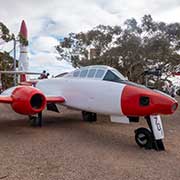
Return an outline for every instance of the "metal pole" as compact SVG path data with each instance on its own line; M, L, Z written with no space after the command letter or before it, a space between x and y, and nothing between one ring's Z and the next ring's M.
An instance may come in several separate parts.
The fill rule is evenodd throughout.
M16 71L16 39L14 37L14 64L13 62L14 66L14 71ZM14 72L14 86L16 86L16 74Z

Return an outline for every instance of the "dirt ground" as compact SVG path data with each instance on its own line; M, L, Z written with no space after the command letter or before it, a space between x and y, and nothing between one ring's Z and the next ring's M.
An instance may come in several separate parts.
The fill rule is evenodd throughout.
M134 129L147 126L143 118L140 123L136 123L128 125L120 124L113 124L109 122L107 117L103 116L98 116L98 121L94 123L83 122L80 112L67 110L59 114L48 112L44 112L44 126L41 128L34 128L29 126L27 117L18 115L12 111L8 105L0 105L0 179L25 180L90 180L117 180L124 179L136 180L144 179L153 180L157 179L166 180L180 180L180 107L174 115L170 116L162 117L165 130L165 142L166 151L162 152L158 152L154 150L148 150L140 149L136 144L134 138Z

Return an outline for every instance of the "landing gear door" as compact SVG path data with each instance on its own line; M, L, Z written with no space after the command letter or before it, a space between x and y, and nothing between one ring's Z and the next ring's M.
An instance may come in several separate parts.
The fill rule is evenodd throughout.
M159 140L164 138L164 132L161 119L159 115L154 115L150 116L151 123L154 136L156 140Z
M130 119L125 116L111 116L110 118L111 122L117 123L121 123L128 124L130 123L129 120Z

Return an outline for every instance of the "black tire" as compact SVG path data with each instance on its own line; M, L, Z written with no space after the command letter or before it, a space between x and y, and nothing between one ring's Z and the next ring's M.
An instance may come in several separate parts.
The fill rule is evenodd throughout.
M135 140L139 147L140 146L142 148L148 149L152 149L153 148L153 144L154 140L153 135L151 131L145 128L140 128L136 130L135 131Z
M97 116L96 113L89 112L83 111L82 112L83 120L89 122L95 122L97 120Z
M38 126L37 125L38 118L37 120L38 117L34 116L29 116L29 120L30 126L34 127Z
M37 127L42 127L42 122L43 124L42 117L42 112L38 113L38 115L29 115L29 118L30 126L36 127L39 126Z

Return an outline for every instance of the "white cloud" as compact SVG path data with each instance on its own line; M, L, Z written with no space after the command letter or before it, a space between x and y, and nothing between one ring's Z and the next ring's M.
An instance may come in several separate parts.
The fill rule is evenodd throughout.
M77 32L87 30L91 28L100 24L111 25L120 25L128 18L135 17L133 18L139 19L145 14L151 14L154 20L169 22L180 22L180 18L179 14L180 10L180 0L136 0L132 1L122 0L110 0L112 1L104 0L50 0L52 1L44 0L17 0L13 2L10 0L0 0L0 22L4 23L8 26L12 33L18 34L20 26L22 19L26 21L28 29L28 34L30 42L30 51L37 54L30 55L30 63L33 67L36 65L43 68L44 65L53 67L52 63L60 65L54 59L54 53L53 46L59 42L53 37L66 35L70 32Z
M99 24L108 24L113 25L118 24L122 24L124 20L131 17L140 18L145 14L150 13L154 18L158 19L165 14L165 18L162 19L169 22L169 17L173 15L174 21L179 21L179 15L178 11L173 11L180 7L180 1L176 0L138 0L134 1L120 0L113 0L109 1L105 0L67 0L69 1L61 0L53 0L49 1L45 0L32 0L28 1L18 0L12 5L12 0L5 0L7 1L0 0L1 5L0 10L0 21L2 21L10 27L13 31L18 32L19 26L22 19L25 19L27 23L29 31L31 37L41 34L42 35L47 35L55 33L57 35L63 35L69 32L77 32L82 30L91 28Z
M0 51L2 52L4 51L8 52L12 51L14 46L13 47L13 42L9 42L7 43L3 41L1 41L0 44Z
M42 51L44 52L48 52L50 53L54 51L54 47L58 45L59 43L59 42L56 38L48 36L41 36L37 38L32 41L32 43L31 47L32 51L37 53Z
M59 55L57 53L53 53L41 52L40 53L33 55L31 55L31 57L29 61L30 65L30 71L37 72L43 72L41 71L45 70L51 74L49 75L55 75L59 74L63 72L68 72L73 70L74 69L71 65L71 64L65 61L60 61L55 58Z
M158 20L162 21L167 20L165 21L169 23L180 22L180 16L179 14L180 10L180 6L177 7L169 10L170 11L165 11L161 13L160 11L157 15L158 16Z

